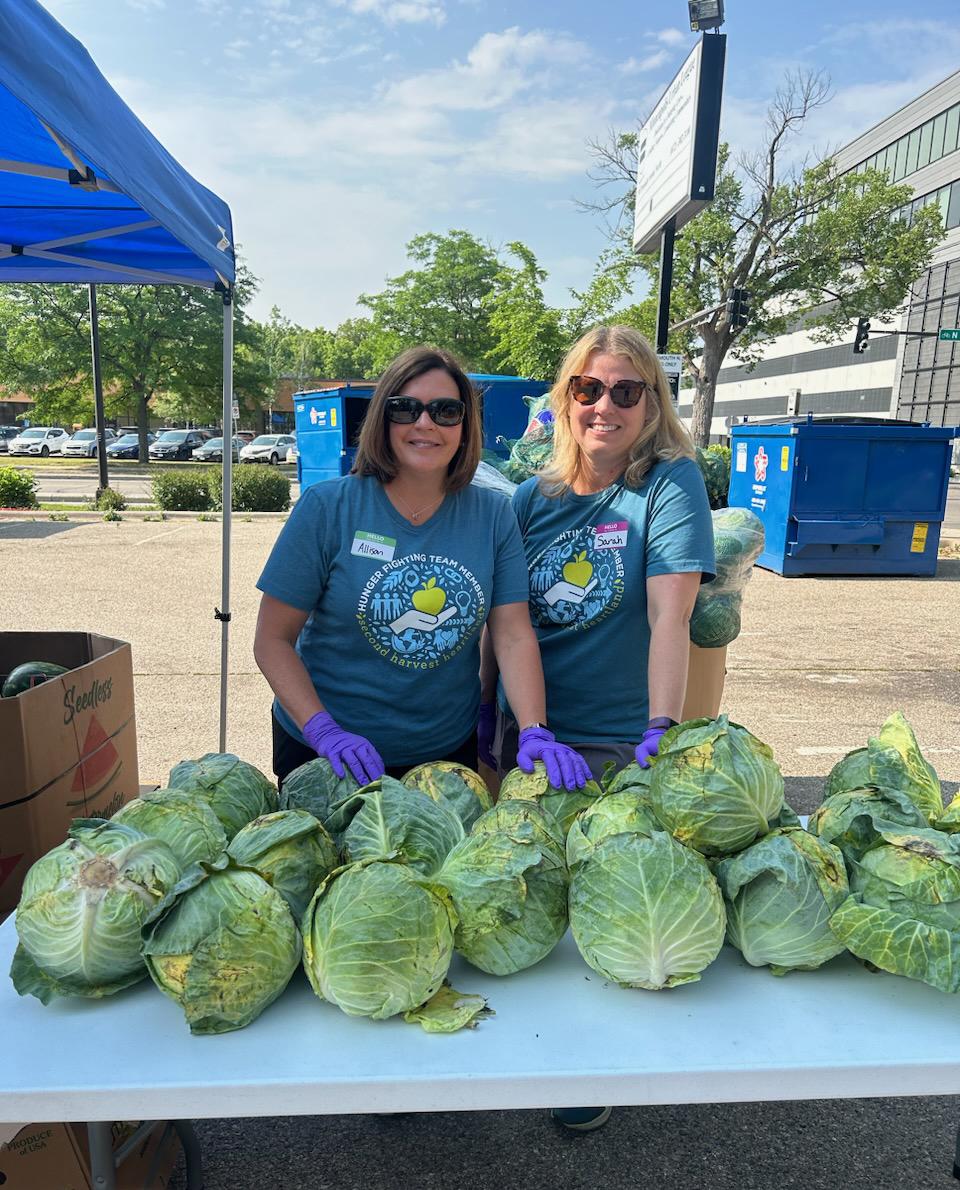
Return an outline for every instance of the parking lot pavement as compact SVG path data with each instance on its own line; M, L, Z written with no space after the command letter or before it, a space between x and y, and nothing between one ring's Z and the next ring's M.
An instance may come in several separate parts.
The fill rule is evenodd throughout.
M199 1121L208 1190L260 1187L399 1190L441 1190L467 1184L478 1190L647 1187L669 1190L948 1190L960 1098L658 1106L617 1110L606 1129L583 1137L561 1134L543 1111ZM787 797L798 811L807 812L819 802L823 776L845 751L861 745L891 711L903 709L951 796L960 780L959 681L956 610L960 599L960 559L942 561L936 579L787 579L756 569L746 593L741 637L729 648L724 710L771 745L787 778ZM133 644L141 779L160 783L177 760L217 750L219 691L220 524L194 521L154 523L127 520L116 524L0 521L0 623L26 629L96 631ZM253 661L252 644L258 597L254 584L281 524L239 518L234 521L228 748L269 772L269 692ZM317 1054L317 1063L337 1061L337 1054Z

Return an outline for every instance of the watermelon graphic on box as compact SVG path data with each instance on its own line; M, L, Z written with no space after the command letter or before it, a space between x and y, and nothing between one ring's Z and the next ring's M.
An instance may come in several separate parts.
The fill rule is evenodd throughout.
M93 814L93 808L89 803L113 783L122 766L122 762L116 748L95 714L91 714L81 753L81 760L77 766L70 792L83 794L80 799L66 802L67 806L82 806L88 814Z

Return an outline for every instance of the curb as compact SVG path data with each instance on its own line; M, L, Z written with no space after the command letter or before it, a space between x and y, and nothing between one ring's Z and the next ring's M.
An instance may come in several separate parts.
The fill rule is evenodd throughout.
M104 512L79 510L66 512L51 512L31 510L0 509L0 521L14 521L45 522L62 518L67 521L90 522L103 522ZM154 521L197 520L222 522L221 512L173 511L162 514L155 510L128 508L119 513L121 520L141 520L149 519ZM234 511L231 520L282 521L289 517L289 512L244 512Z

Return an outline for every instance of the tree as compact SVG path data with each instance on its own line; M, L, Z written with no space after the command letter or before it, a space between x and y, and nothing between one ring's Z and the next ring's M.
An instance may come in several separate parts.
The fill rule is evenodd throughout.
M380 294L359 296L359 303L371 310L370 323L373 330L387 336L378 346L382 348L389 341L392 353L409 346L428 343L455 351L470 369L486 371L492 366L497 338L489 325L488 296L495 285L501 266L495 250L464 230L451 230L444 235L429 233L416 236L407 245L407 256L419 266L387 281L386 287Z
M533 252L522 243L515 241L507 244L507 251L519 262L518 266L503 264L493 280L493 285L486 298L489 327L495 338L489 356L497 369L534 379L552 379L564 354L566 343L562 326L562 312L547 306L543 296L542 285L548 275L538 264Z
M113 417L133 406L137 413L141 458L147 458L146 441L150 401L160 396L186 420L219 421L222 407L222 300L218 294L195 287L104 285L97 288L105 409ZM0 288L0 386L30 393L35 402L34 419L52 421L92 421L93 409L87 286L34 284ZM234 296L234 392L259 406L268 378L257 343L257 328L245 317L244 308L255 288L255 279L240 267Z
M839 174L832 157L791 169L784 161L786 144L813 111L829 100L829 84L821 74L789 74L768 108L767 133L763 149L730 165L727 146L721 146L715 200L677 234L670 319L674 325L706 309L711 312L671 336L670 349L681 352L695 386L692 433L699 446L709 441L717 377L728 352L748 365L759 360L764 346L801 322L819 342L839 341L857 316L890 318L904 301L914 280L924 271L943 232L938 209L932 204L916 214L910 225L896 214L913 196L909 186L893 185L878 171ZM590 146L594 165L590 175L603 193L598 200L580 205L607 217L611 258L621 265L633 257L629 243L636 175L636 135L612 132L606 142ZM732 326L723 301L728 290L737 286L751 291L751 317L745 328ZM637 271L645 275L656 293L659 285L659 257L653 254L635 258Z

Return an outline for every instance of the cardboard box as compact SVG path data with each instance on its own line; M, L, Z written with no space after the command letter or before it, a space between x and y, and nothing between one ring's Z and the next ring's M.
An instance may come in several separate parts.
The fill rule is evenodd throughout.
M0 1184L4 1190L94 1190L86 1126L79 1123L37 1123L20 1126L0 1126L0 1164ZM116 1190L166 1190L181 1150L179 1138L170 1125L158 1122L147 1136L142 1137L117 1168ZM132 1135L138 1125L134 1123L118 1123L111 1126L114 1152ZM17 1133L8 1141L5 1132L19 1127Z
M705 649L690 643L687 684L682 716L683 721L695 718L716 718L720 712L726 669L727 647Z
M0 680L20 663L37 659L65 666L70 671L11 698L0 698L0 762L4 776L0 789L0 916L17 906L24 874L35 859L63 841L73 818L110 817L122 804L138 795L139 787L131 648L123 641L88 633L0 632Z

